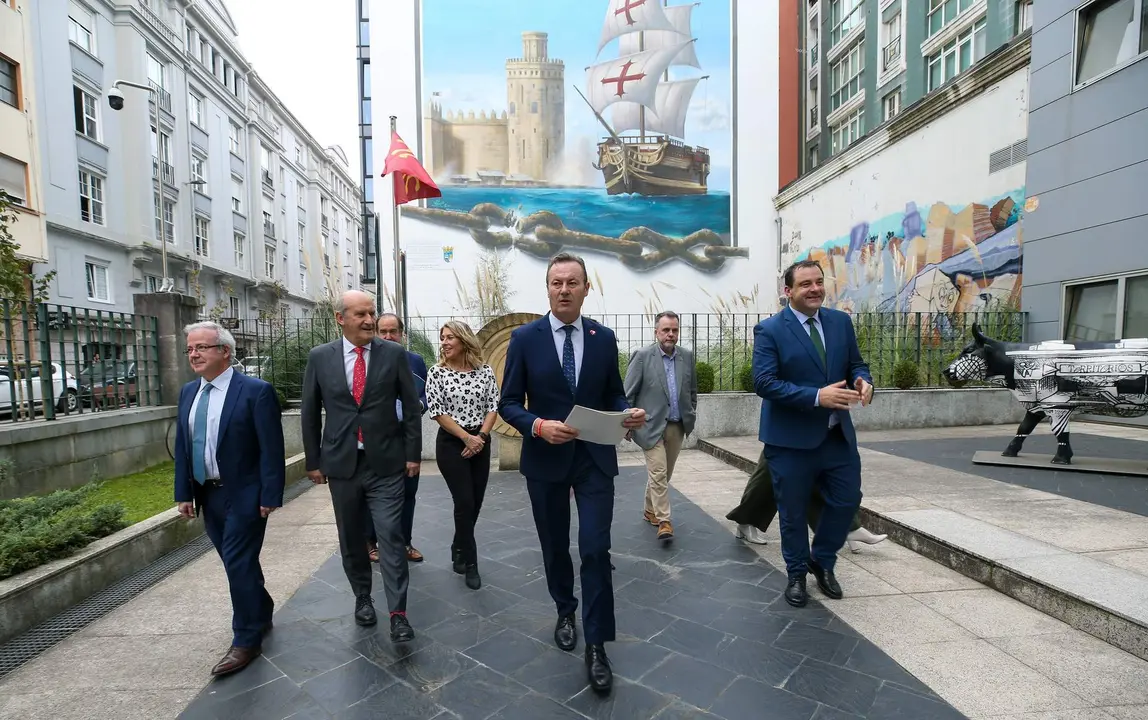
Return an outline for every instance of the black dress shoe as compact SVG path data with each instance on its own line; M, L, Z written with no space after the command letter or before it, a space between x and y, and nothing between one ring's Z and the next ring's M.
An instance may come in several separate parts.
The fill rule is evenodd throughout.
M585 653L585 662L587 667L589 683L592 689L597 692L609 692L612 685L612 672L609 661L602 645L587 645Z
M833 571L828 571L824 569L816 562L808 561L808 571L816 578L818 586L823 594L832 599L840 599L844 596L842 590L836 579Z
M361 626L374 626L377 622L376 612L373 606L373 601L371 595L367 594L356 597L356 607L354 617L357 624Z
M787 603L794 607L803 607L807 604L808 596L806 588L806 578L803 576L795 576L789 578L788 584L784 594L785 599Z
M574 616L568 615L558 619L554 633L554 638L557 646L564 651L572 651L576 647L577 641L577 633Z
M468 564L465 569L465 582L468 588L473 590L477 590L481 588L482 582L476 564Z
M461 550L452 547L451 553L452 561L452 568L455 573L460 574L464 574L466 571L466 564L463 559Z
M395 614L390 617L391 628L390 633L391 639L393 643L397 643L408 642L414 639L415 634L405 615L401 614Z

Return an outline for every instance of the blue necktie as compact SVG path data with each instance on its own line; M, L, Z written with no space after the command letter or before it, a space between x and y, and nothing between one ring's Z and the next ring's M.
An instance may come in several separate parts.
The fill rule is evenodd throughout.
M192 466L194 479L202 485L206 479L206 472L205 451L207 435L207 423L209 400L209 394L214 387L210 384L206 384L201 391L193 422L192 445Z
M561 328L565 331L566 335L563 347L563 354L562 363L563 373L568 384L572 395L576 394L576 388L577 384L576 373L575 354L572 339L572 334L575 329L573 325L566 325Z

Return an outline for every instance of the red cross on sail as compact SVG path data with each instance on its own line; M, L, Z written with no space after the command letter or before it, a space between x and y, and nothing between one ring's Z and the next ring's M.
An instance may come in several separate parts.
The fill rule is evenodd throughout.
M611 104L622 101L637 103L654 110L658 85L662 74L688 42L648 52L642 52L624 56L591 66L587 70L587 101L599 113Z
M666 15L661 0L610 0L608 7L598 50L599 52L612 40L626 34L647 31L675 31L675 26Z

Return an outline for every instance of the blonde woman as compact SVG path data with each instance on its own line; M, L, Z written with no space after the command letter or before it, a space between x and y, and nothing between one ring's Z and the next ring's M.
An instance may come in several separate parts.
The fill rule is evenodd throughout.
M474 530L489 478L490 462L490 432L495 422L499 398L499 390L493 369L484 363L476 336L466 322L450 321L441 326L439 362L429 369L425 388L429 414L440 426L436 441L436 461L451 493L454 505L455 536L452 545L452 563L454 572L465 575L466 586L475 590L481 587Z

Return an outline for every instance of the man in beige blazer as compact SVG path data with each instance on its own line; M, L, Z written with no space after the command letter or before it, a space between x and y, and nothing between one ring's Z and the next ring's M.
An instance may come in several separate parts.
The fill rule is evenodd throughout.
M633 431L632 440L644 450L648 473L644 513L645 520L657 528L657 538L665 542L673 538L668 490L675 463L686 435L693 431L696 416L697 384L693 353L678 346L680 323L678 315L671 311L663 311L655 319L655 343L636 352L630 362L624 382L625 395L632 406L646 409L647 420L645 425Z

